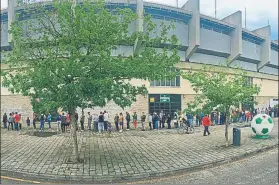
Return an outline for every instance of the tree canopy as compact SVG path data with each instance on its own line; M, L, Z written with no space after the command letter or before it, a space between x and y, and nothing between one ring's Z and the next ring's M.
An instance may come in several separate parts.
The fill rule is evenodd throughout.
M176 73L165 69L173 68L175 63L180 62L177 54L178 42L176 36L168 37L168 33L174 26L161 24L161 33L156 32L155 27L149 16L144 18L144 32L130 29L131 25L135 26L135 21L140 17L130 9L119 9L109 10L103 1L96 1L92 3L86 1L73 7L73 2L63 1L53 1L53 8L50 12L42 6L35 9L25 8L25 15L20 15L21 19L14 22L10 31L13 36L12 46L13 50L9 53L6 62L14 73L3 72L3 85L9 88L11 92L20 93L31 98L32 102L39 97L49 103L44 106L62 107L66 110L73 109L80 106L86 107L105 106L107 102L112 100L123 108L130 105L136 98L136 94L147 94L145 85L136 86L129 81L133 79L152 80L175 77ZM138 52L119 51L120 46L133 46L136 39L142 41ZM154 47L166 46L159 53ZM112 55L114 51L118 51L117 55ZM30 18L24 20L24 16Z
M192 69L183 73L182 77L190 81L191 85L195 92L199 94L194 101L188 104L186 111L195 112L198 110L201 110L208 114L213 110L218 109L218 111L226 113L226 140L228 143L227 131L230 118L233 108L238 108L240 104L244 103L247 104L252 104L256 103L251 97L258 94L260 91L260 87L257 85L249 82L248 78L247 71L237 67L238 68L232 69L227 66L223 66L218 68L204 65L201 70L194 70ZM197 109L199 105L201 108Z

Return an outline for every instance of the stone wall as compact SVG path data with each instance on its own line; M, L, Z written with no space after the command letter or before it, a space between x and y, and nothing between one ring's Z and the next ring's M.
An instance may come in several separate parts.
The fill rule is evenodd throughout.
M265 108L269 106L269 100L272 99L278 99L278 97L274 96L255 96L255 99L254 100L259 103L256 105L255 104L255 108L261 108L259 109L264 108Z
M109 102L108 103L105 107L94 107L94 109L84 109L84 111L87 118L87 112L89 112L92 114L99 114L99 113L104 111L105 109L109 114L109 121L113 122L115 114L118 114L122 112L125 115L126 112L128 112L132 115L135 112L137 112L139 120L139 115L141 115L144 111L146 115L148 112L148 98L141 95L138 95L137 97L137 101L132 103L132 105L123 109L114 103L113 101ZM77 109L78 114L79 114L80 116L82 111L81 108Z
M148 98L140 95L137 96L137 101L132 103L131 107L124 108L124 110L113 102L112 101L108 103L105 107L96 107L93 109L84 109L85 113L89 112L92 114L99 114L102 110L102 113L105 109L109 113L110 117L110 121L113 121L114 115L121 112L125 114L127 110L131 115L133 112L137 112L138 116L142 114L142 112L148 113ZM33 113L29 98L21 95L8 95L6 96L1 96L1 117L2 119L2 115L6 112L8 114L11 112L19 112L22 116L24 118L28 117L26 116L32 117ZM79 107L77 110L79 114L80 116L81 114L81 110Z
M29 116L30 117L32 117L33 112L32 110L32 106L30 103L30 99L21 95L7 95L5 96L1 96L1 117L2 119L2 115L6 112L8 114L12 112L17 112L21 114L23 118L23 119Z
M200 95L190 94L183 94L185 95L181 95L181 107L183 111L187 106L187 103L190 103L194 101L196 99L194 98Z

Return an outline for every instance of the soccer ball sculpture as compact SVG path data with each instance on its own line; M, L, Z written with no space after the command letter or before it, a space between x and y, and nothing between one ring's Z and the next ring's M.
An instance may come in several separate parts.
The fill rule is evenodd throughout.
M274 126L273 120L269 115L265 114L257 114L253 119L251 123L251 128L254 134L255 132L256 136L256 137L261 138L268 138L268 135L272 130Z

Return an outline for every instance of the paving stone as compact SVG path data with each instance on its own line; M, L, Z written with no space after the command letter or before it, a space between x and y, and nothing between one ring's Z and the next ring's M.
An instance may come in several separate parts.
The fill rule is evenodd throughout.
M110 138L92 133L85 132L81 134L78 131L78 140L80 153L84 163L78 164L67 164L72 154L72 144L70 133L61 134L46 138L42 138L26 135L26 131L22 130L20 134L15 132L8 131L1 128L1 170L18 171L24 173L28 173L44 175L57 175L75 178L86 176L94 176L94 178L109 178L109 176L123 176L143 175L149 173L155 174L178 170L190 167L194 167L224 160L228 158L234 157L254 152L264 147L272 146L278 144L278 121L274 121L275 125L269 140L257 140L251 137L252 133L251 128L241 128L241 146L237 147L225 147L224 126L215 126L209 128L211 136L202 137L202 128L196 128L195 134L183 135L179 135L176 130L165 130L141 132L132 130L121 133L113 133ZM232 144L232 127L229 127L229 134L230 141Z

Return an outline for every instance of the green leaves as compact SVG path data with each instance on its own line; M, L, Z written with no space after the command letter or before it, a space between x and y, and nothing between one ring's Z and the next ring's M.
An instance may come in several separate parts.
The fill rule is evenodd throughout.
M5 62L10 66L9 73L1 73L4 78L3 83L11 92L19 92L26 96L30 96L32 104L37 107L36 98L44 99L40 104L42 110L48 110L60 107L67 111L69 108L84 107L105 106L108 101L112 100L123 108L130 105L136 99L136 95L147 93L146 87L142 85L136 86L129 81L133 79L152 80L175 76L178 72L169 70L179 61L177 39L175 35L168 37L168 32L175 27L172 25L160 25L162 29L154 35L156 25L150 21L150 18L144 18L145 28L144 34L135 30L135 22L138 16L129 9L119 9L111 11L106 8L104 1L96 1L92 3L85 1L81 4L77 4L72 11L72 3L67 1L53 1L54 10L46 10L44 6L36 5L36 9L32 9L27 6L25 10L32 18L14 22L12 26L13 42L13 50L9 53ZM136 39L141 40L138 52L134 54L133 49ZM161 47L160 52L152 47Z
M239 69L235 69L231 75L230 69L224 67L220 69L210 68L207 66L203 66L202 70L196 71L191 70L182 74L184 78L190 81L193 88L196 92L201 92L202 96L197 97L197 99L188 106L191 110L198 105L203 104L202 110L213 110L214 108L218 108L218 111L227 112L233 107L238 107L242 103L251 104L255 104L251 98L251 97L259 93L260 89L257 85L249 84L248 82L247 73L243 70ZM244 87L243 84L247 84Z

